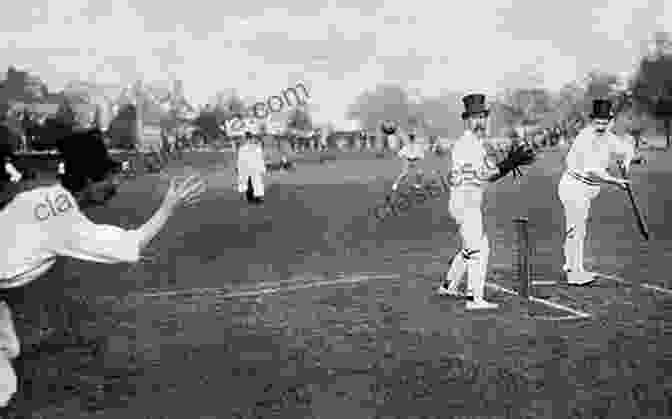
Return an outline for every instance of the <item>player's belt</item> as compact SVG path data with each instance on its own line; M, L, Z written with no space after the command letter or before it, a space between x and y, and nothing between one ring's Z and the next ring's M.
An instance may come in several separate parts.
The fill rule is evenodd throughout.
M572 177L577 180L581 182L590 186L600 186L600 183L593 180L577 172L573 171L568 171L567 173Z

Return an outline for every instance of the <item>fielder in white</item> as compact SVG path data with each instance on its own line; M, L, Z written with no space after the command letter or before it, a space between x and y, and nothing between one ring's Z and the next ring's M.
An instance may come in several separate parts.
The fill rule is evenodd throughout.
M482 209L485 186L489 182L494 182L521 165L530 163L527 150L517 149L523 156L516 161L512 158L496 164L493 154L493 149L486 137L486 131L489 113L485 103L485 95L479 94L466 95L463 99L466 110L461 117L467 122L468 128L452 147L451 185L449 203L449 210L458 225L463 244L462 250L452 259L451 266L438 290L439 295L469 298L465 306L469 310L498 308L497 304L484 300L484 293L490 247L484 228ZM460 292L458 288L466 272L468 280L467 292ZM443 144L437 142L437 147L445 148Z
M0 255L0 315L0 407L5 407L17 390L17 378L11 363L20 354L20 341L16 334L11 308L13 304L12 291L42 277L54 264L57 257L63 256L108 264L139 262L141 253L178 207L195 203L206 185L195 176L179 183L173 178L161 206L145 224L135 229L128 230L110 225L95 224L82 213L81 207L104 203L115 195L118 185L119 164L111 159L100 135L81 133L63 140L59 147L65 163L60 185L52 181L20 181L12 169L0 173L0 189L12 191L12 195L0 205L0 243L3 251Z
M398 148L399 139L397 135L398 129L398 122L391 120L386 120L381 122L381 130L383 134L383 138L386 140L388 149L391 150L396 151Z
M255 140L252 132L246 130L244 143L238 148L237 169L238 190L249 203L259 204L263 202L265 189L264 182L264 177L266 174L266 168L263 150L261 144Z
M416 140L416 132L411 131L408 136L409 142L402 147L398 154L398 155L402 161L402 171L396 179L392 187L393 192L397 190L400 183L406 179L412 171L416 176L416 183L412 186L416 187L420 186L422 175L423 174L422 170L419 166L419 163L423 160L428 149L429 148L427 144Z
M634 143L628 136L620 137L610 132L614 118L611 101L600 99L593 101L593 110L590 116L591 124L580 131L573 143L566 157L566 169L558 185L558 194L564 208L566 225L564 249L564 262L563 270L566 274L568 283L574 285L585 285L597 279L596 275L584 270L584 245L586 234L586 227L592 200L598 196L602 184L616 185L625 188L629 181L609 174L607 170L616 159L623 164L627 172L632 163L642 162L640 158L636 158Z

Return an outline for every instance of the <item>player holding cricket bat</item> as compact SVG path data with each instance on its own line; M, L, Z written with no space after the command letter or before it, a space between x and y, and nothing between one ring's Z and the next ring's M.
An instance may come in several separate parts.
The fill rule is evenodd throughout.
M566 169L559 183L558 194L564 208L566 225L564 252L565 263L563 269L570 285L586 285L596 280L597 276L593 273L585 271L583 263L586 227L592 200L598 196L602 184L612 184L625 189L629 183L628 180L610 175L607 170L615 157L622 161L626 174L632 163L639 163L643 159L637 158L633 141L626 137L622 138L610 132L614 118L611 101L602 99L593 100L593 109L590 115L591 124L579 133L566 157Z

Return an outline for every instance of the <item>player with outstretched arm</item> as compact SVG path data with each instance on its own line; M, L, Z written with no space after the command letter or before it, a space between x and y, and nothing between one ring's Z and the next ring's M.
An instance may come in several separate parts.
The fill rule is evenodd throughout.
M180 206L194 205L205 190L205 183L195 175L182 181L173 177L160 207L147 222L135 229L125 229L115 226L94 223L81 212L83 207L104 204L116 194L119 184L120 164L112 159L105 146L100 131L92 130L74 134L62 140L58 146L63 162L61 181L23 180L10 170L0 172L0 187L8 197L0 206L0 240L3 250L0 254L0 319L0 407L5 407L17 390L17 379L11 361L20 355L20 342L15 330L12 313L13 291L44 276L60 256L108 264L135 263L140 260L142 252ZM5 150L0 157L5 161L11 158L12 151Z

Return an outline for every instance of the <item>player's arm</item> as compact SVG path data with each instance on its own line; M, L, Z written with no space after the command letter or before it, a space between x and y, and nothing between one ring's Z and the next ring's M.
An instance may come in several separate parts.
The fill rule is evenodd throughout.
M587 169L585 172L591 180L602 183L614 185L622 187L630 182L619 177L613 176L609 174L606 170L602 169Z
M402 168L401 173L397 176L391 190L396 191L398 187L398 186L402 181L406 179L409 173L410 165L410 164L406 159L402 157Z
M53 250L56 254L82 260L108 264L125 263L136 263L140 261L141 254L152 240L164 227L167 221L174 212L174 206L165 201L149 220L137 229L125 229L117 226L94 223L79 211L71 216L67 232L63 232L55 237L60 237ZM61 220L65 226L66 220Z
M430 146L430 150L434 153L436 154L443 155L447 153L447 152L451 150L452 146L448 140L443 138L438 138L434 144Z
M495 144L488 142L484 142L485 154L481 168L481 178L492 183L496 182L508 174L511 171L498 165L499 158Z
M51 246L54 253L78 259L110 264L121 263L137 263L140 259L140 255L152 240L163 228L170 217L180 205L188 205L196 200L205 189L205 184L195 177L191 177L178 186L175 179L171 180L171 185L160 207L148 221L136 229L126 229L116 226L94 223L85 216L76 205L60 216L49 218L52 240ZM69 196L70 202L75 202L74 197L68 192L63 189Z
M629 171L632 164L642 164L646 161L642 156L638 154L635 148L635 142L633 136L627 135L623 137L616 137L616 153L620 156L619 160L623 165L625 169L626 175Z

